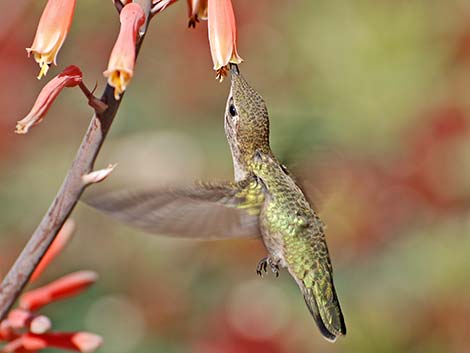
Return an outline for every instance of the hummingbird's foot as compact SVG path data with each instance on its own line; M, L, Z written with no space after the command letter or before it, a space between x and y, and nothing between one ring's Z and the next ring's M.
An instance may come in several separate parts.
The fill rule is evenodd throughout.
M278 265L270 262L270 267L272 272L275 274L276 278L279 277L279 269Z
M188 24L188 28L196 28L196 24L199 23L199 19L197 14L193 16L189 19Z
M263 277L263 272L267 274L267 267L269 266L270 269L275 275L277 278L279 275L279 268L278 264L273 261L270 257L265 257L258 262L256 273L261 277Z
M266 273L267 273L267 267L269 259L269 257L264 257L266 258L261 259L258 264L257 267L256 271L259 276L262 277L263 277L263 272Z

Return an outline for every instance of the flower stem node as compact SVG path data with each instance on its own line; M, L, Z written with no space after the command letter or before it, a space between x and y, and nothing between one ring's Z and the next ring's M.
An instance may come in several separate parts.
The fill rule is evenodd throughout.
M88 105L94 109L96 113L100 114L107 110L108 106L106 103L105 103L100 99L94 96L94 93L97 87L97 83L91 92L90 90L89 90L83 82L82 81L79 85L80 88L88 100Z

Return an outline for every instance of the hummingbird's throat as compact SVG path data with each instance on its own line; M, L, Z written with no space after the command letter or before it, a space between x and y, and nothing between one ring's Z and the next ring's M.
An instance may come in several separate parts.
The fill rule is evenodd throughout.
M251 174L253 173L254 162L257 151L269 156L273 156L271 150L269 146L252 146L248 149L243 149L241 145L236 143L230 143L230 148L231 148L234 170L235 181L240 181L247 178Z

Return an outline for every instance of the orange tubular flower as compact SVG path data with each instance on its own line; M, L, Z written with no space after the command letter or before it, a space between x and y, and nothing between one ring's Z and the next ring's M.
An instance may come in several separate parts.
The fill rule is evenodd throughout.
M33 52L35 60L41 68L38 78L39 79L47 73L50 63L56 65L56 61L57 55L66 38L70 28L75 8L76 0L49 0L40 19L35 37L31 48L27 48L28 56Z
M39 278L39 277L45 269L63 250L70 240L75 230L75 222L69 218L64 224L48 250L37 266L30 278L30 282L32 282Z
M222 81L228 70L228 64L230 63L239 64L244 60L238 55L236 45L236 26L234 13L231 0L208 0L208 26L209 40L214 68L217 72L216 78L220 81Z
M51 347L81 352L94 352L102 343L102 339L100 336L86 332L57 332L55 333L47 333L43 334L25 333L20 336L3 347L2 352L34 352Z
M26 134L32 126L39 124L43 119L52 104L62 90L66 87L73 87L79 85L82 80L82 73L78 67L74 66L69 66L61 73L55 77L43 87L32 109L28 115L17 123L15 132L19 134Z
M48 304L80 294L97 280L97 273L90 271L79 271L63 277L44 286L25 293L20 299L20 305L9 313L6 319L0 321L0 341L2 345L0 352L5 353L36 353L40 350L48 348L56 348L82 352L94 352L102 343L102 338L95 334L81 331L75 332L50 332L52 325L51 320L46 316L39 314L35 311ZM65 223L56 239L46 253L46 257L50 256L42 265L47 266L51 259L61 251L73 231L74 225L70 220Z
M136 42L139 28L145 23L145 14L141 6L136 3L129 3L121 10L120 17L121 26L119 34L110 56L107 70L103 73L108 79L108 84L115 88L115 98L117 101L125 90L133 75L135 59Z
M20 308L31 311L35 311L52 302L74 296L85 290L94 283L95 283L98 277L96 273L91 271L79 271L67 275L56 280L42 287L30 291L22 295L20 299Z

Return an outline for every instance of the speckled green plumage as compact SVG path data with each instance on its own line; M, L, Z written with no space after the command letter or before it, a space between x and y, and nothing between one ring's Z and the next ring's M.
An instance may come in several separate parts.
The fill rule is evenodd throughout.
M318 313L323 324L327 330L328 339L333 339L338 335L345 334L345 325L336 295L332 280L332 268L325 238L324 225L318 216L311 208L302 191L296 184L285 168L269 156L258 153L252 164L253 171L263 185L265 192L265 203L260 214L260 225L265 244L275 263L287 268L300 287L304 295L308 306L314 316Z
M285 167L281 165L272 152L269 143L269 119L266 105L259 93L250 86L236 68L232 73L232 82L225 115L225 131L231 149L235 172L235 179L240 181L254 177L263 187L264 201L260 208L259 225L264 243L269 253L269 264L286 268L297 283L303 294L307 305L323 335L330 340L335 340L337 336L346 334L345 324L333 284L332 269L325 237L324 225L318 216L312 209L302 191L296 184ZM251 209L256 210L259 204L253 203ZM252 197L253 200L260 201L262 197Z

